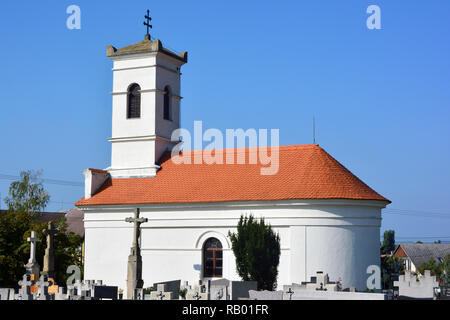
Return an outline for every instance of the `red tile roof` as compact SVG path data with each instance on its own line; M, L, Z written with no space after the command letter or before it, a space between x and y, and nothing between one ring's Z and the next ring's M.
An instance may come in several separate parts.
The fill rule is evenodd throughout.
M261 164L248 164L249 149L234 149L234 151L246 153L246 164L193 164L175 164L168 153L161 161L161 168L155 177L108 179L92 198L87 200L83 198L75 204L79 206L129 204L174 203L207 203L214 202L247 201L285 200L296 199L349 199L390 201L373 190L317 145L298 145L294 146L280 146L279 151L279 172L274 175L260 175ZM194 151L185 151L184 155L193 157Z

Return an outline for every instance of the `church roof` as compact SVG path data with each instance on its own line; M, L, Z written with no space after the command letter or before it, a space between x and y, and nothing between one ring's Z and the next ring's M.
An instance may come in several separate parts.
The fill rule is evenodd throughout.
M143 40L143 41L118 49L110 45L107 46L107 56L112 57L128 55L133 54L155 52L162 52L172 57L185 63L187 62L187 52L183 52L179 54L177 54L163 47L163 45L161 41L157 39L153 41L147 39Z
M390 201L373 190L317 145L279 146L279 171L274 175L261 175L260 169L265 166L261 164L248 164L249 152L257 152L257 148L231 149L237 153L242 152L246 153L246 164L193 164L177 164L170 160L170 152L164 156L161 162L161 168L155 177L137 178L122 178L108 179L90 199L80 199L75 205L80 206L134 204L181 203L201 203L243 201L256 201L310 199L345 199ZM185 155L194 159L193 154L197 151L184 151Z

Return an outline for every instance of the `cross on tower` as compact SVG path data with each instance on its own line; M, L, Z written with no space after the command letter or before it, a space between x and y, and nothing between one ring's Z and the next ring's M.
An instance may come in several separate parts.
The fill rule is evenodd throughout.
M147 13L144 18L147 20L143 23L147 28L147 32L145 38L147 40L151 40L150 34L149 33L149 29L152 28L152 25L150 25L150 21L153 19L150 17L150 13L148 9L147 12Z

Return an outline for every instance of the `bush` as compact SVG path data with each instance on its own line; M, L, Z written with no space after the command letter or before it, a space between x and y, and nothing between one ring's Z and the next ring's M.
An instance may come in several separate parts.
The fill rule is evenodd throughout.
M277 279L280 254L280 239L278 234L275 234L270 225L266 225L264 219L257 221L251 214L250 217L242 216L238 224L236 233L229 232L229 236L231 240L233 250L236 260L236 266L239 276L245 281L257 281L259 290L274 290L277 285L276 281Z

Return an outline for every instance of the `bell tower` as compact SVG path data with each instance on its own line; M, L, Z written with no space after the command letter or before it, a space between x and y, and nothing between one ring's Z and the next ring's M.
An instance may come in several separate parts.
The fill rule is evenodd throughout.
M165 48L160 40L151 41L147 26L147 33L145 40L123 48L117 49L110 45L107 46L107 55L113 62L112 122L112 137L108 140L112 143L111 158L111 165L107 170L112 178L153 177L159 168L158 161L164 153L172 148L174 144L170 140L172 132L180 126L180 88L181 68L187 61L187 51L177 54Z

